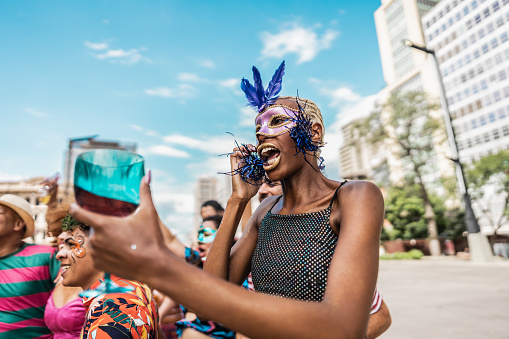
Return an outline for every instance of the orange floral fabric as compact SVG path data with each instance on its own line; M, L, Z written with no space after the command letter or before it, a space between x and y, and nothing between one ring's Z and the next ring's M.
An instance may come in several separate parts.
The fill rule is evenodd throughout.
M158 314L156 303L148 286L131 280L121 279L112 275L112 280L118 285L123 287L130 286L134 288L134 292L105 294L92 298L83 298L83 303L86 309L86 319L80 337L82 339L96 339L123 338L142 339L157 338ZM90 289L95 289L101 282L102 278L94 284Z

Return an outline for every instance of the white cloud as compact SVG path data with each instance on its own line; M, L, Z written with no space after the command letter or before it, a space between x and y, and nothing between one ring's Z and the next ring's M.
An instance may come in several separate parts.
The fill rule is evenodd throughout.
M346 104L351 103L355 103L361 100L361 96L356 93L350 88L345 86L340 87L331 89L329 88L323 88L319 91L323 94L327 96L331 99L329 106L334 107L340 107Z
M207 68L215 68L216 65L215 64L212 60L208 59L204 60L203 60L198 64L201 66Z
M254 130L254 126L255 118L257 114L256 110L254 109L250 106L245 106L241 108L240 109L240 120L239 124L242 126L248 126L253 127L253 131Z
M191 98L196 96L196 89L192 85L186 84L181 84L176 88L161 87L154 89L145 89L145 93L152 96L157 96L169 98L175 98L184 99Z
M141 126L133 124L129 126L131 127L131 128L136 131L141 132L144 130Z
M99 51L103 51L103 53L96 54L92 54L93 57L100 60L107 60L113 63L134 64L141 61L150 62L152 61L148 58L143 56L141 52L147 49L143 47L127 50L121 49L111 49L108 44L104 43L94 43L86 41L84 45L89 49L96 52Z
M283 29L278 33L274 34L267 32L261 33L261 39L264 46L261 52L262 56L269 58L275 58L280 59L287 55L292 53L297 54L298 58L297 63L299 64L313 60L320 51L325 49L329 49L333 40L338 36L339 32L334 30L328 29L320 38L313 28L305 28L293 23L290 28Z
M25 112L26 112L33 116L37 118L48 117L49 115L49 114L38 111L31 108L25 108Z
M139 153L158 155L169 157L184 158L188 158L190 157L189 153L186 152L166 145L152 145L145 149L139 151L141 152Z
M227 134L219 136L211 136L205 137L201 139L180 135L168 135L162 138L167 143L175 145L183 146L187 148L199 150L206 153L213 154L220 154L224 153L229 152L233 149L234 145L234 141L232 136Z
M104 50L108 48L108 44L104 43L94 43L87 41L86 40L85 45L86 47L93 50Z
M185 82L198 82L196 83L203 82L209 82L209 80L199 77L197 74L193 73L181 73L177 75L177 79L180 81Z

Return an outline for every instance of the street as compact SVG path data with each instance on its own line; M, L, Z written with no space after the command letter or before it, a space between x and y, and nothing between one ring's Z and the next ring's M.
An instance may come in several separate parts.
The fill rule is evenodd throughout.
M498 260L492 263L475 263L465 260L447 257L431 258L427 257L421 260L405 261L381 261L380 265L378 285L389 308L392 316L392 324L388 331L379 338L394 339L445 338L450 339L483 338L509 338L509 261Z

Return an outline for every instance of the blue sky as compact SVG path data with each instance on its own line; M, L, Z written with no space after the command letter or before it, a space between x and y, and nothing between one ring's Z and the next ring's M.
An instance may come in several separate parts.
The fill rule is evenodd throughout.
M230 151L234 145L230 132L242 143L254 142L254 112L248 108L240 87L241 77L252 79L251 65L258 67L266 84L282 60L287 62L282 95L297 95L314 100L322 110L327 131L324 154L328 177L339 178L337 163L341 121L365 113L372 107L374 95L384 87L374 23L373 13L380 5L380 0L350 1L259 1L253 2L211 1L43 1L0 1L0 119L3 158L0 164L0 180L11 180L41 175L48 176L63 169L63 156L68 138L99 134L101 139L137 143L139 151L146 159L146 167L153 170L156 202L169 226L183 233L192 222L194 181L201 175L215 175L219 171L228 169L228 159L217 155Z

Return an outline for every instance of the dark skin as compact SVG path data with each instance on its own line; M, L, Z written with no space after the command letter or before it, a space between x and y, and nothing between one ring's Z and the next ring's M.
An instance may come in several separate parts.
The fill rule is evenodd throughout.
M250 198L256 194L257 187L250 187L234 175L233 180L233 192L228 202L221 226L207 261L206 268L209 273L197 269L179 259L165 246L159 226L158 217L151 198L148 176L140 185L141 207L133 214L124 218L104 216L83 210L74 204L70 213L80 221L94 227L95 233L91 239L95 264L98 268L126 278L145 282L204 316L252 338L364 338L378 270L378 245L384 212L382 195L375 185L365 182L352 182L345 185L334 204L331 225L337 231L341 223L341 235L330 266L327 288L322 302L315 303L282 298L247 291L226 281L240 283L250 270L248 263L256 243L257 229L262 217L274 201L267 198L254 214L244 234L230 254L234 231ZM282 180L284 197L272 212L282 214L305 213L321 210L327 207L339 183L326 178L307 163L304 158L296 156L287 132L270 140L281 152L281 163L267 174L273 180ZM238 152L231 157L232 168L238 165L242 154ZM319 124L313 124L314 138L319 139L322 132ZM131 250L131 244L137 244L137 250ZM268 141L259 136L258 142Z
M25 223L21 217L9 207L0 204L0 257L7 255L15 251L23 245L23 241L22 241L25 231Z

